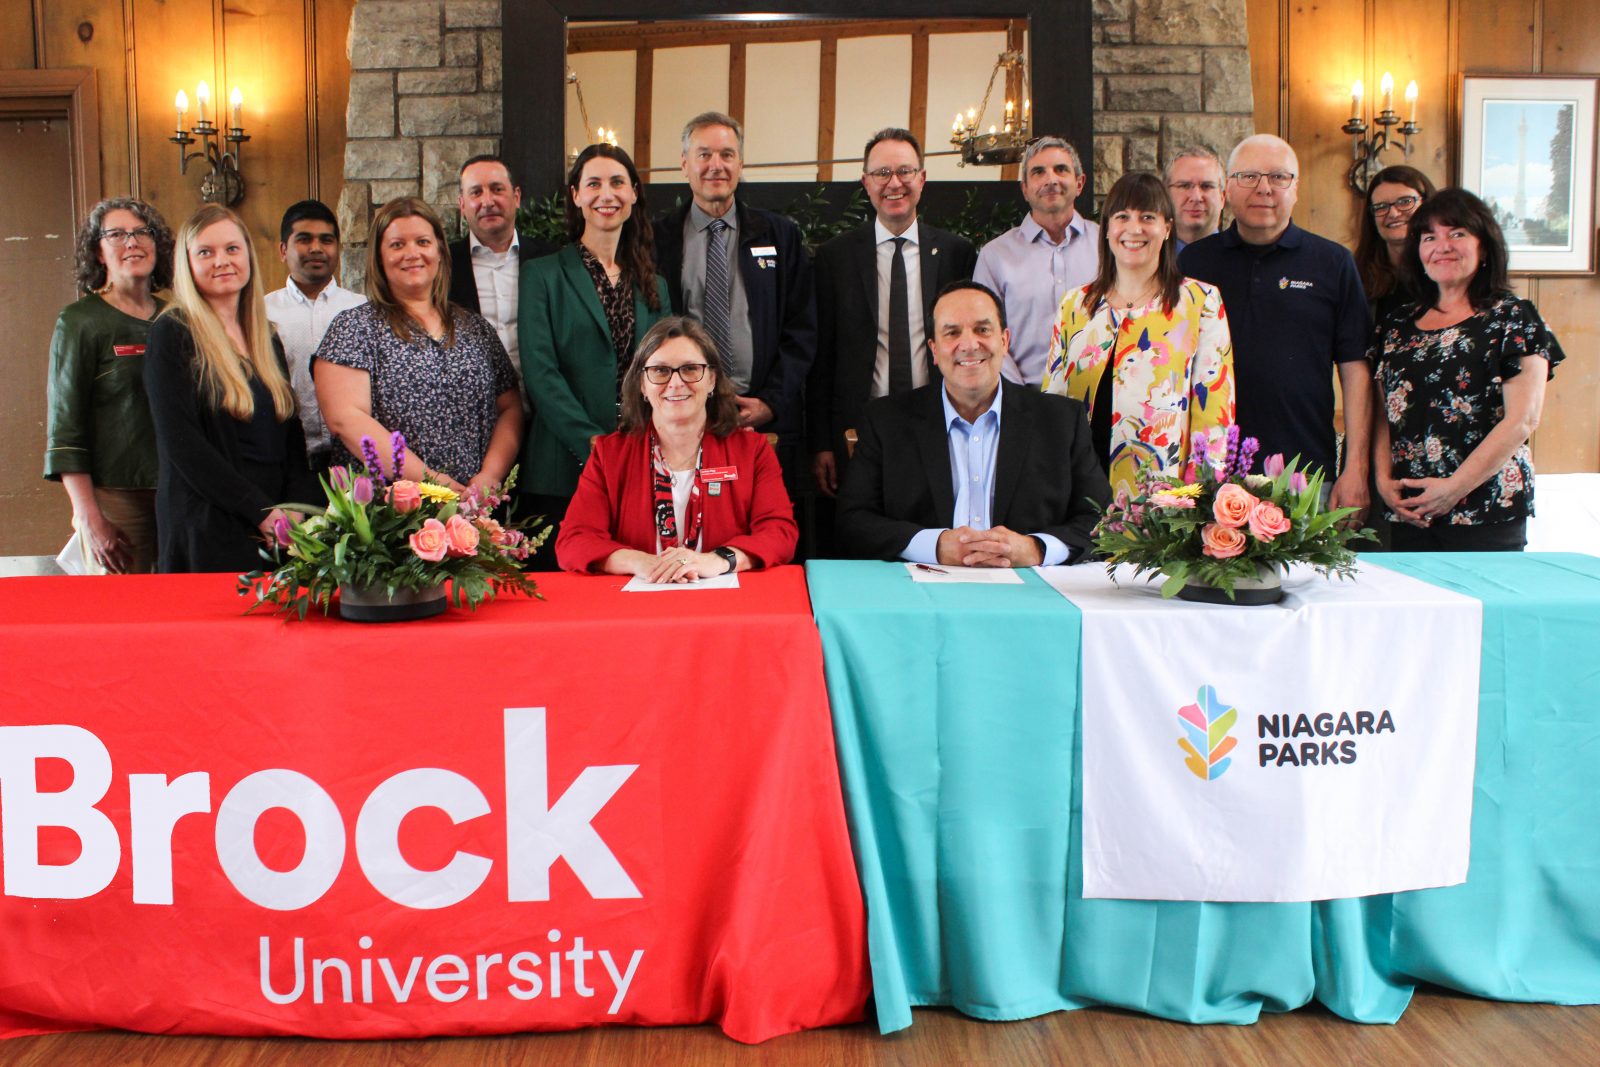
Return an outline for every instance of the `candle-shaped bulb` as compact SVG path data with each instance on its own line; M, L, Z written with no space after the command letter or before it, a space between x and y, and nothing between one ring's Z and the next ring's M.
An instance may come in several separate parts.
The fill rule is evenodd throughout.
M1031 99L1025 99L1023 105L1023 110L1025 115L1027 114L1031 106Z
M970 107L967 111L967 119L969 123L975 122L976 118L976 110Z
M184 133L185 123L185 116L188 109L188 99L186 93L181 89L176 92L175 107L177 115L177 122L176 127L179 134Z
M236 86L231 89L229 99L231 114L231 127L236 128L242 128L241 116L242 102L242 94L240 89Z
M1393 95L1394 81L1392 76L1389 72L1385 72L1380 82L1381 105L1384 112L1391 112L1393 108Z
M198 84L196 93L197 115L197 122L206 122L206 108L209 101L210 91L206 82L202 80Z
M1364 94L1363 82L1358 78L1353 84L1351 90L1351 114L1354 119L1360 121L1362 110L1362 101Z
M1416 106L1419 92L1416 80L1410 80L1405 91L1405 98L1407 103L1408 117L1408 122L1414 123L1416 118Z
M991 124L988 131L991 135L996 133L997 129L995 125Z
M1014 109L1014 102L1008 99L1005 103L1005 111L1008 117L1010 116Z

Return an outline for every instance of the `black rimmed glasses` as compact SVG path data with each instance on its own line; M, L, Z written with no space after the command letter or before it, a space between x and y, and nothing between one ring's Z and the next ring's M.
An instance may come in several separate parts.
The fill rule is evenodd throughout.
M646 365L643 369L644 378L652 384L666 386L675 372L685 384L694 384L701 381L709 368L709 363L687 363L678 366L658 365Z
M131 230L116 229L102 230L98 238L117 244L121 244L131 240L137 242L153 242L154 238L153 230L146 226Z
M880 183L887 183L891 177L897 178L903 183L908 183L921 173L921 168L908 165L904 165L897 168L882 167L872 170L865 171L866 175Z
M1245 171L1230 173L1229 178L1236 181L1245 188L1255 188L1264 177L1272 188L1280 190L1288 189L1294 182L1296 175L1291 172L1274 171L1270 172Z
M1389 202L1375 202L1370 205L1370 211L1375 216L1382 216L1393 210L1408 213L1415 209L1421 202L1421 197L1416 195L1406 195Z

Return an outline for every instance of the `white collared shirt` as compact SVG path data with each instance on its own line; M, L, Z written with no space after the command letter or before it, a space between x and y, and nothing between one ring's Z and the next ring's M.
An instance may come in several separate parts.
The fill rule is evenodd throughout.
M920 270L919 223L914 221L900 236L906 239L902 254L906 275L908 303L908 317L912 362L912 386L919 387L928 383L929 376ZM889 312L892 263L895 248L894 237L879 220L874 218L878 290L877 345L871 396L876 397L887 395L889 388Z
M495 329L520 378L521 373L518 355L518 303L520 268L520 238L515 235L505 253L497 253L482 243L469 230L469 246L474 278L479 298L480 312Z
M332 446L332 437L320 413L311 372L311 360L332 320L343 311L366 304L366 298L331 281L312 300L291 280L284 288L267 294L264 299L269 320L276 329L284 348L305 439L308 458L315 459L329 452Z

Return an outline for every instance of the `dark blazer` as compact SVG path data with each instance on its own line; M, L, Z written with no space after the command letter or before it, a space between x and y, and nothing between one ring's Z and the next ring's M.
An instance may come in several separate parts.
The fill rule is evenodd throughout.
M575 489L593 437L612 432L617 426L618 369L608 321L576 243L523 265L520 278L518 318L519 356L533 414L523 451L519 483L522 492L569 498ZM666 282L656 275L659 310L650 311L641 293L635 290L635 344L670 307Z
M475 313L482 313L470 251L470 238L464 237L448 245L451 261L449 300ZM525 234L518 234L519 261L524 265L531 260L555 252L556 247Z
M654 482L646 434L617 432L598 440L562 523L555 547L561 566L579 572L599 571L609 554L622 548L655 553ZM776 455L763 434L745 428L721 438L708 432L702 443L702 468L735 467L738 477L722 483L722 492L711 496L702 485L702 543L707 551L725 546L743 550L755 568L777 566L792 560L799 533Z
M750 313L753 359L750 386L744 395L763 400L774 411L774 421L758 430L786 435L801 431L805 380L814 360L816 348L816 320L812 268L799 228L786 216L751 207L736 199L734 209L739 237L737 261ZM674 309L683 314L687 308L682 281L684 227L691 206L687 203L656 220L654 231L657 268L667 281ZM774 248L775 255L756 256L751 251L757 248Z
M823 244L816 257L818 328L817 356L808 383L808 441L811 452L834 451L842 464L845 455L844 430L855 428L870 396L877 349L879 303L874 226L870 221ZM946 283L972 278L977 255L973 244L964 238L919 222L919 253L924 321L928 323L935 298Z
M165 315L151 325L145 358L144 376L160 460L156 505L160 573L242 571L266 567L259 553L259 525L273 506L287 502L313 502L321 497L307 468L303 435L297 416L278 424L284 437L285 461L281 469L242 469L239 452L242 424L201 395L192 335L186 323L175 315ZM280 364L285 363L282 348L273 338Z
M896 560L919 530L951 527L955 498L940 381L908 392L880 398L867 405L858 429L859 442L839 491L837 524L840 552L859 558ZM1111 499L1110 485L1093 451L1085 409L1079 401L1002 381L1003 398L991 521L1020 534L1051 534L1070 547L1075 561L1089 548L1099 509Z

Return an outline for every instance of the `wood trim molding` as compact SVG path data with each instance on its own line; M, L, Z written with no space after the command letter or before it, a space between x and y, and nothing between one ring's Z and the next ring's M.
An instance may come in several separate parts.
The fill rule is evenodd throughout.
M837 67L838 41L836 37L829 36L821 39L819 58L819 85L818 128L816 154L817 160L829 160L833 158L836 120ZM833 163L823 162L818 164L818 182L834 181Z
M779 21L723 23L702 21L655 24L635 24L568 27L567 54L612 51L632 51L642 47L656 48L812 41L828 37L839 39L853 37L919 35L1006 31L1011 20L990 18L962 19L905 19Z
M927 145L927 105L929 66L929 34L919 31L911 34L911 64L910 71L909 128L922 145Z
M74 67L43 70L0 70L0 99L65 99L67 103L69 147L73 165L74 218L83 218L101 195L99 115L96 70Z
M747 62L747 46L743 40L730 43L729 63L728 114L742 125L744 121Z
M646 184L650 183L653 82L653 51L648 48L639 48L635 56L634 153L635 166L640 172L640 181Z

